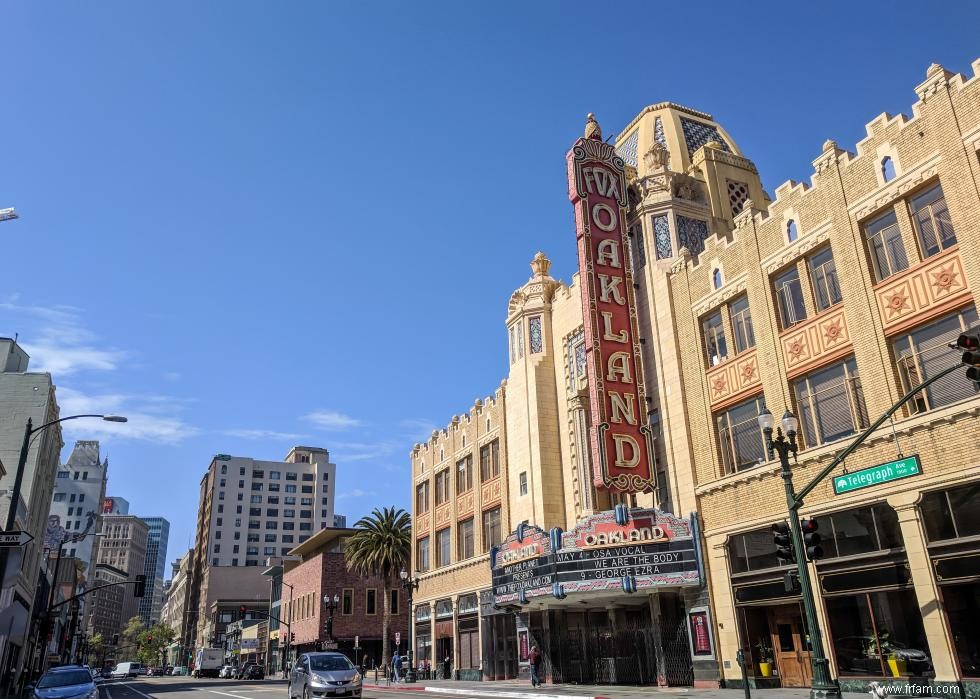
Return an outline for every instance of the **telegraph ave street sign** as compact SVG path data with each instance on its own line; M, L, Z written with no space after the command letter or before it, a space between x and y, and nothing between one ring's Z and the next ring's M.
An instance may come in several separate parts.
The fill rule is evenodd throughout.
M873 486L922 474L921 464L918 455L913 455L902 459L834 477L833 482L834 493L838 495Z
M33 540L33 536L29 532L19 531L13 531L0 533L0 547L18 547L23 546Z

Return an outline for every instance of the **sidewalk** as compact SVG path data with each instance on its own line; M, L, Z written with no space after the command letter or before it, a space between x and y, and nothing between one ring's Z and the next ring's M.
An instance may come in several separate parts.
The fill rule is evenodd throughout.
M434 680L409 684L403 683L389 685L384 682L367 681L363 685L365 689L379 689L387 691L424 692L432 697L471 696L492 697L503 699L632 699L641 696L659 696L665 699L669 697L696 699L744 699L744 691L740 689L698 689L687 687L620 686L595 686L564 684L546 684L534 690L527 681L507 680L489 682ZM752 696L761 699L809 699L809 688L791 689L762 689L752 690ZM867 699L867 695L858 693L843 693L843 699Z

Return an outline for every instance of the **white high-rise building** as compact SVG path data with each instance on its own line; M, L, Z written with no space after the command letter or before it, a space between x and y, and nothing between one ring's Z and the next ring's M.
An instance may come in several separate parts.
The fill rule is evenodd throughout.
M77 441L67 461L58 471L49 517L49 527L63 527L68 535L76 532L80 534L87 529L91 534L98 531L102 504L106 490L108 461L101 459L99 441ZM71 541L65 545L63 555L76 558L84 564L86 578L90 572L95 537L87 536L77 541ZM89 527L90 517L93 521Z
M216 455L209 468L211 492L204 495L210 506L206 552L200 552L209 566L260 566L268 556L281 556L319 530L334 526L334 505L336 465L330 462L328 452L323 448L297 446L291 449L284 461L265 461L225 455Z

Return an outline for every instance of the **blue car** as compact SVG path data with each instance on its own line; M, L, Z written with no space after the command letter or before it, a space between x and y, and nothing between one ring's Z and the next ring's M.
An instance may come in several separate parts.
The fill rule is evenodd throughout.
M35 685L32 692L33 699L98 699L99 692L90 672L81 666L66 666L52 669L42 675Z

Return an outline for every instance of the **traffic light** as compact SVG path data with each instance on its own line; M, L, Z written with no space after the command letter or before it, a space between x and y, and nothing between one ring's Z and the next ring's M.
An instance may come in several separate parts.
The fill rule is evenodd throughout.
M112 637L112 643L110 643L114 646L118 645L119 638L119 634L114 634Z
M135 577L134 593L133 594L135 598L140 598L144 597L145 593L146 583L146 577L144 574L140 574Z
M811 561L816 561L824 556L824 551L821 545L822 541L821 535L817 532L818 528L818 520L811 518L803 518L800 523L803 534L804 547L807 559Z
M289 636L290 644L295 644L295 633L291 632L290 632Z
M956 344L956 348L961 351L961 362L968 367L966 371L966 375L969 380L973 381L976 387L980 390L980 334L963 333L959 335Z
M239 607L240 617L244 619L245 616L247 611L247 607L243 605Z
M796 561L795 553L792 543L789 525L785 520L772 525L772 533L773 539L776 549L776 555L782 564L792 563Z

